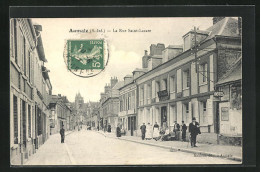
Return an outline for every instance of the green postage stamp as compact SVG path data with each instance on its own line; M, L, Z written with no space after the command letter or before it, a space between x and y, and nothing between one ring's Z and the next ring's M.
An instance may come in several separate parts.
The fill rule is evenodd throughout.
M67 40L66 45L65 52L65 62L67 65L68 70L77 75L83 77L89 77L94 76L101 72L104 68L105 56L106 55L105 50L106 50L105 46L105 42L103 39L95 40L92 39L88 40L82 40L78 39L80 40Z

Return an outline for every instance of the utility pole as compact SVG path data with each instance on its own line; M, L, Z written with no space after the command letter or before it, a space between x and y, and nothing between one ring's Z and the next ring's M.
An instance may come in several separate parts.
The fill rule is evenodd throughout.
M195 39L194 47L195 53L194 51L195 57L195 62L196 74L198 71L198 66L197 53L197 37L196 39L197 35L197 30L195 26L194 27L194 41Z

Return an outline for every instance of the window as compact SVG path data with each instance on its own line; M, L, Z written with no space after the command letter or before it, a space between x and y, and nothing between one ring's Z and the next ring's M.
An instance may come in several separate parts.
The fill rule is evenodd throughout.
M189 104L187 102L185 105L185 112L188 113L189 113Z
M29 51L28 56L28 74L29 80L31 83L31 54Z
M147 85L147 104L150 104L151 103L150 100L152 96L152 92L151 85Z
M158 94L157 94L160 90L160 82L158 81L156 81L156 97L158 97Z
M164 90L167 90L167 79L163 79L163 85L164 83L163 87L164 85Z
M13 121L14 129L13 127L14 131L14 136L13 134L14 140L14 144L18 144L18 106L17 97L15 96L13 96Z
M30 139L31 135L31 107L32 106L28 105L28 136Z
M123 105L122 96L120 96L120 111L123 111Z
M207 82L207 63L204 63L200 65L200 79L201 83Z
M128 111L130 108L131 98L129 93L128 95L128 99L127 104L128 102L127 106L128 104L127 109Z
M132 93L132 109L135 109L135 90L133 90Z
M170 91L171 93L175 92L176 85L175 82L175 78L176 77L172 76L170 78Z
M207 111L207 102L205 100L203 103L203 111Z
M184 114L183 119L185 119L185 122L188 122L189 120L189 114L190 110L189 107L189 103L185 103L184 106L184 111L183 116Z
M27 54L27 50L26 41L24 37L23 38L23 52L24 50L23 59L23 68L25 76L27 73L27 58L26 60Z
M17 29L17 51L16 55L17 53L17 58L18 66L22 67L24 52L24 39L20 28L19 27L15 28Z
M23 138L22 136L23 140L23 143L26 144L27 137L26 132L27 128L26 117L26 102L22 100L22 132Z
M143 86L140 90L140 105L143 105L144 99L144 90Z
M16 48L16 21L15 19L11 19L10 24L10 56L14 58L15 58L15 62L17 63Z
M205 100L203 101L201 101L200 104L200 123L205 125L206 124L208 123L207 116L207 101Z
M190 87L190 73L189 68L187 71L186 69L183 73L183 89Z

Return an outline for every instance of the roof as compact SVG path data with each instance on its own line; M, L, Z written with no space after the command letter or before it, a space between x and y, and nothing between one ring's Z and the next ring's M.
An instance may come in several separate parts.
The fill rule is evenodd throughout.
M239 36L239 34L237 32L238 24L238 20L231 17L225 17L225 18L221 20L214 25L208 28L207 31L211 32L210 33L206 40L210 39L217 35L228 36Z
M132 78L133 76L128 74L129 75L127 75L123 78Z
M201 34L208 35L210 31L204 30L196 30L196 33ZM194 30L191 30L184 35L182 36L185 37L188 33L193 32L194 34Z
M227 83L233 82L239 80L243 79L242 78L242 68L241 61L242 57L240 57L236 62L230 69L231 70L228 70L226 74L220 79L219 80L216 84L217 85L223 85Z
M147 72L149 70L146 68L141 68L143 69L137 68L132 72Z
M176 49L174 48L182 49L183 47L183 45L170 45L164 49L171 48Z
M124 81L119 81L119 83L118 81L112 89L118 89L124 85Z
M225 17L225 18L221 20L214 25L210 27L204 32L201 30L197 30L197 32L202 33L208 33L208 36L201 42L199 43L201 44L215 37L216 37L216 35L232 37L236 37L237 38L241 36L237 33L238 24L238 20L230 17ZM157 69L163 65L169 62L169 61L176 60L176 58L181 56L188 52L189 51L191 51L191 49L189 49L181 53L174 58L171 59L164 63L162 63L151 70L149 71L147 70L145 74L140 76L137 78L136 79L143 77L144 77L153 71ZM189 30L188 34L190 32ZM186 35L185 33L184 37Z

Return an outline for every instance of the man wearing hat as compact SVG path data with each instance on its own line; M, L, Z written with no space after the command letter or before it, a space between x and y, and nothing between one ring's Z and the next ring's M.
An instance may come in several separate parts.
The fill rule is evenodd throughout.
M200 129L199 123L197 121L196 123L196 118L194 117L193 116L192 121L189 125L189 130L191 138L191 147L197 147L196 144L196 138L198 134L201 134Z
M64 143L65 135L65 131L63 127L65 125L62 125L62 128L60 130L61 139L61 143Z

